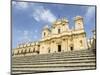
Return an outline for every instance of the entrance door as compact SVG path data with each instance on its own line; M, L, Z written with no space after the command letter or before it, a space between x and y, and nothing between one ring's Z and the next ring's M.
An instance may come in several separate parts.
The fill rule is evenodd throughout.
M61 45L58 45L58 52L61 52Z
M70 50L73 51L73 47L70 47Z

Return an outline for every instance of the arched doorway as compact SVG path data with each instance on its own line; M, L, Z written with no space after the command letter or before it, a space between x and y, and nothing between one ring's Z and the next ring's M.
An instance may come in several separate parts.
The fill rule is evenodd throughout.
M74 47L72 43L70 46L70 50L73 51L74 49Z
M58 52L61 52L61 45L58 45Z
M73 51L73 47L70 47L70 50Z

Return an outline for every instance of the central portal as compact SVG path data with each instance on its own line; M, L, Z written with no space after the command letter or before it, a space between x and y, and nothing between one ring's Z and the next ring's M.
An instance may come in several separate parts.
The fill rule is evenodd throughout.
M58 45L58 52L61 52L61 45Z
M70 47L70 50L73 51L73 47Z

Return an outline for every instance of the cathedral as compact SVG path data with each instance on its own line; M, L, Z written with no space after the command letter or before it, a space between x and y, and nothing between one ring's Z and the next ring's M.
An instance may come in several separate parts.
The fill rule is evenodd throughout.
M42 35L41 33L42 38L38 41L24 44L19 44L16 48L15 47L12 51L13 56L22 56L42 54L54 53L65 52L71 51L84 50L88 49L88 45L86 37L86 33L84 29L84 21L82 16L78 16L74 17L73 24L74 22L74 28L70 28L69 26L69 22L68 19L64 18L59 19L52 23L51 27L48 27L48 25L44 25L46 26L42 28Z

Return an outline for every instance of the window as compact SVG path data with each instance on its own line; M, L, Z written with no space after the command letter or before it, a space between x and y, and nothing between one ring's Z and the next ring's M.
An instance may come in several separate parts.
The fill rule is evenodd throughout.
M40 45L37 46L40 47Z
M51 42L54 43L54 41Z
M63 26L65 25L64 23Z
M45 31L44 33L44 37L46 35Z
M60 29L58 29L58 33L60 33Z
M81 25L81 23L78 23L78 25Z
M48 48L48 53L50 53L50 48Z
M83 43L81 39L80 42L80 46L83 46Z
M48 53L50 53L50 49L49 48Z
M74 45L72 44L70 44L70 50L73 51L74 49Z

